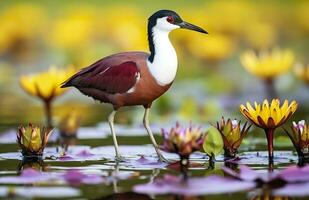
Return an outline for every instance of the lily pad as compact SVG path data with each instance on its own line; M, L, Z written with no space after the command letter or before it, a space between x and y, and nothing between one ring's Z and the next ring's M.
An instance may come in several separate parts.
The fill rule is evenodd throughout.
M33 198L37 197L46 198L58 198L75 197L80 195L80 191L77 189L69 187L38 187L34 186L30 187L12 187L0 186L0 196L3 197L12 196L16 196L28 198Z
M190 178L186 181L183 181L181 177L179 177L168 175L166 175L162 178L154 180L154 182L145 184L136 185L133 189L135 192L153 195L175 194L180 195L201 195L210 194L231 193L250 189L255 187L255 183L249 182L245 182L226 178L218 176L210 176L206 177ZM221 187L215 187L219 185Z

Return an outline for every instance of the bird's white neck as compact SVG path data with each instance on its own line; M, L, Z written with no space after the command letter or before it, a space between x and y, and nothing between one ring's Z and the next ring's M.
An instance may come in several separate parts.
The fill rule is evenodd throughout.
M147 64L150 71L152 75L160 85L165 85L169 84L174 80L176 75L178 62L177 60L177 56L174 48L169 39L169 31L167 31L161 30L153 26L152 30L152 34L149 39L153 41L151 41L153 46L154 47L150 48L152 50L151 54L152 54L148 59Z

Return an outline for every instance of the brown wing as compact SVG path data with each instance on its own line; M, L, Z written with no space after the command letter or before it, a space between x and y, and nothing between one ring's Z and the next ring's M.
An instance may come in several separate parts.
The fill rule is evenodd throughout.
M65 82L61 87L66 87L73 86L77 88L89 88L98 89L106 92L112 94L119 93L123 93L127 91L135 85L138 78L140 72L136 62L128 60L135 60L133 59L128 59L133 56L131 54L129 57L124 54L117 54L112 56L104 58L100 60L88 67L83 69L74 75Z

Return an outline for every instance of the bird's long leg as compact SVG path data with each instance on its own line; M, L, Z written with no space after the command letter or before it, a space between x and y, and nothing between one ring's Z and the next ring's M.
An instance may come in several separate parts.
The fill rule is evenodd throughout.
M149 124L149 114L150 108L145 108L145 111L143 121L144 126L147 131L147 132L149 135L152 143L154 147L160 161L167 162L167 160L163 157L158 148L158 146L152 132L150 127Z
M113 110L110 114L108 118L108 121L110 128L112 136L115 149L116 159L118 161L122 161L123 158L120 155L118 144L116 136L114 129L114 117L117 111L115 110Z

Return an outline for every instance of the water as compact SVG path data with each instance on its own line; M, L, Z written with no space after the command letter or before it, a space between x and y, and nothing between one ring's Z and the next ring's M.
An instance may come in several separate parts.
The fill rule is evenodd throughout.
M57 158L58 155L56 145L51 144L45 151L45 158L43 162L29 163L23 163L16 144L2 144L0 151L0 182L2 177L13 176L17 176L21 169L25 169L30 166L48 174L60 174L72 169L78 170L88 175L93 175L103 177L106 182L95 184L84 184L76 185L57 181L47 181L43 183L28 184L14 183L16 184L0 183L0 197L3 198L4 189L10 188L12 198L14 197L13 193L21 195L21 199L26 198L31 198L38 196L36 199L52 199L56 198L63 199L152 199L247 199L258 199L256 196L259 190L255 189L242 192L217 194L213 195L206 195L194 197L186 197L174 195L151 195L137 194L132 191L134 186L140 184L150 182L167 174L178 175L179 172L163 164L156 163L155 154L153 148L149 145L145 145L149 139L147 136L131 136L127 137L123 136L118 137L122 152L126 159L125 163L116 164L113 160L114 152L111 137L107 136L103 139L85 139L76 141L75 146L69 147L66 159ZM219 156L214 166L209 166L206 155L200 153L196 153L191 157L193 165L189 172L189 177L200 177L214 175L227 175L220 169L224 164L222 156ZM240 164L245 164L261 172L266 171L268 167L266 152L260 151L258 155L255 151L240 153L241 160ZM297 162L297 158L295 154L289 151L275 151L275 169L282 169L289 165ZM251 149L253 145L257 150L265 149L264 139L244 143L241 150ZM168 159L176 161L178 157L172 154L164 154ZM290 146L281 145L280 150L285 150L290 149ZM141 160L141 155L144 155L147 160L152 162L146 163ZM204 185L202 183L200 187L219 187L216 185ZM117 178L110 178L117 175ZM307 199L304 197L298 199ZM159 136L158 140L160 144Z

